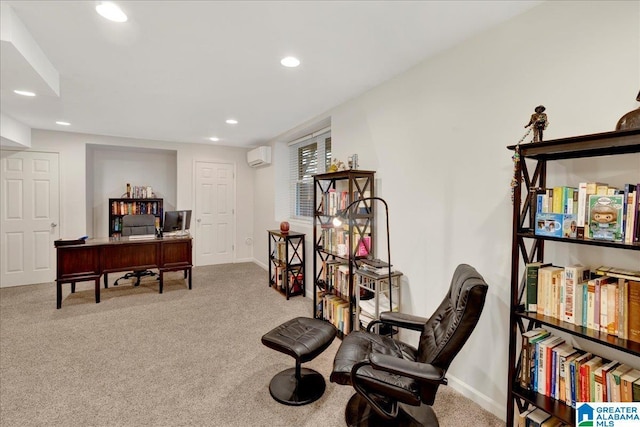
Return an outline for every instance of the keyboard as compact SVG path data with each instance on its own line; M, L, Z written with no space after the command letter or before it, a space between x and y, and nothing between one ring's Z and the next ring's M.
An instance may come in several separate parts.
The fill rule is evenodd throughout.
M155 239L156 236L153 234L146 234L142 235L132 235L128 236L129 240L140 240Z

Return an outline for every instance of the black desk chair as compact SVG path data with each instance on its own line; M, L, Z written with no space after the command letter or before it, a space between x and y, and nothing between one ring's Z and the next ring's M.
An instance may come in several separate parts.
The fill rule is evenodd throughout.
M357 393L348 402L345 416L348 426L438 426L438 422L431 406L434 402L439 385L448 383L445 377L448 368L475 328L483 308L488 287L481 275L471 266L462 263L455 270L448 293L432 316L427 318L394 312L381 313L379 320L370 323L366 331L355 331L345 336L335 358L330 380L339 384L352 386ZM371 333L372 327L377 324L388 325L395 328L406 328L421 332L418 349L394 338Z
M149 214L145 214L141 215L126 215L122 217L122 236L143 235L155 235L156 230L155 226L156 216ZM114 282L114 286L117 286L119 280L126 280L134 278L136 279L134 286L139 286L141 277L150 276L158 276L158 274L150 270L138 270L136 271L130 272L119 278Z

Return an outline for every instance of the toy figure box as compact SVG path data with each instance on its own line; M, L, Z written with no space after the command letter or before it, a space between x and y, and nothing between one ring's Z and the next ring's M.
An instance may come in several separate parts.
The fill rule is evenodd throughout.
M576 214L546 213L536 213L535 230L535 235L557 237L576 238L577 222L577 218Z
M607 196L597 195L589 195L588 238L594 239L614 241L622 241L624 236L622 228L622 220L624 211L625 195L611 195Z

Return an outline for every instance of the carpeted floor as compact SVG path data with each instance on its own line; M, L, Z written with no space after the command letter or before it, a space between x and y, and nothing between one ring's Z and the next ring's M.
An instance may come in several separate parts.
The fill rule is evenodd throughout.
M271 398L267 387L273 375L295 365L292 358L261 345L261 335L294 316L311 316L312 301L298 296L288 300L267 286L267 273L253 263L196 267L193 274L193 289L189 292L180 272L166 274L164 294L158 294L156 280L145 278L139 288L125 284L103 290L100 304L95 304L92 283L79 283L75 294L70 294L69 285L63 286L62 309L55 309L55 287L52 283L0 289L0 426L316 426L321 427L344 426L344 406L353 392L349 387L328 383L324 396L313 404L297 407L281 405ZM442 427L479 426L504 426L503 422L448 387L441 387L434 407ZM337 338L325 352L304 366L318 370L328 379L334 355L341 342Z

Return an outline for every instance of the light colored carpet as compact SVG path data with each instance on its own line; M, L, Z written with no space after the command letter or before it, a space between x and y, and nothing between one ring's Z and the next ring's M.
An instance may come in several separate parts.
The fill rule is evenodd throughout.
M157 282L146 277L139 288L125 284L102 291L102 303L95 304L92 283L78 284L76 294L70 294L70 285L64 285L62 309L55 309L55 287L52 283L0 289L0 426L290 426L327 427L344 425L344 408L352 392L351 388L328 382L334 355L341 342L337 338L325 352L304 366L318 370L327 378L327 390L321 399L309 405L294 407L279 404L271 398L267 387L274 374L294 366L293 358L262 346L260 339L262 335L283 322L297 316L312 316L312 301L298 296L288 300L267 286L267 273L255 264L245 263L194 268L193 289L189 292L180 272L166 274L164 294L158 294ZM442 427L479 426L503 426L503 422L448 387L441 387L434 407Z

